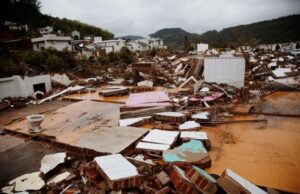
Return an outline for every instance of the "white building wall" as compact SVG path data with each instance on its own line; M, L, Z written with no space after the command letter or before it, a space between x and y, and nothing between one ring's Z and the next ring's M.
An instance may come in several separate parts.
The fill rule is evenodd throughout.
M26 97L31 96L34 92L34 90L33 85L43 83L45 83L46 91L47 92L51 91L52 89L50 75L41 75L37 76L31 77L26 77L23 79L19 76L14 76L6 78L1 78L0 81L0 99L2 99L8 97Z
M137 42L141 42L147 44L148 44L148 48L146 50L152 49L154 48L159 49L163 49L165 48L163 42L163 40L158 38L146 38L142 39L134 40Z
M33 45L33 50L36 51L41 51L42 48L51 48L51 47L57 50L61 51L66 48L68 48L66 49L70 51L72 50L72 46L70 45L68 41L47 41L43 42L32 43Z
M138 51L147 51L148 49L148 47L146 47L142 46L139 42L134 41L130 41L128 44L130 45L126 47L131 51L135 51L133 52Z
M11 77L3 78L0 79L0 99L2 99L8 97L14 97L18 96L19 87L18 85L18 81L15 77L14 79L15 76Z
M207 50L208 50L209 45L208 44L200 43L201 44L197 44L197 51L199 52L203 52Z
M122 49L121 48L125 46L125 41L123 40L115 41L117 40L114 40L110 41L104 41L95 43L96 47L105 49L106 51L106 53L114 52L118 52Z
M61 51L66 48L68 49L66 50L72 50L72 48L69 42L67 41L46 41L45 44L45 48L49 48L51 47L56 49L57 50Z
M241 57L232 57L224 58L226 57L221 58L217 57L206 57L204 60L204 78L206 82L226 83L226 84L234 86L238 88L240 88L244 86L245 63L245 59Z
M103 41L102 40L102 37L94 37L94 43L99 42Z
M42 48L45 48L45 42L39 42L37 43L32 43L33 45L33 50L36 51L41 51Z

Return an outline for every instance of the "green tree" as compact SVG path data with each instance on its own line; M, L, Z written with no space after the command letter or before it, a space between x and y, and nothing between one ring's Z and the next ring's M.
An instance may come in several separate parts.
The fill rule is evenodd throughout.
M249 41L249 46L252 48L256 48L258 46L259 42L256 38L251 38Z
M47 70L52 71L62 71L65 66L64 63L63 59L55 55L52 55L48 56L48 57L46 61L47 66Z
M110 52L108 55L109 61L110 62L115 62L120 60L120 58L119 53Z
M127 64L131 64L134 60L134 56L132 52L126 47L123 47L120 52L120 57L124 63L125 62Z

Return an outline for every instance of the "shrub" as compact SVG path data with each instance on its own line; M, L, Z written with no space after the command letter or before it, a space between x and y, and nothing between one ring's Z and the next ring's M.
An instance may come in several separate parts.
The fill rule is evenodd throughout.
M120 57L123 61L123 62L127 64L132 64L130 63L134 62L134 55L127 47L123 47L120 52Z
M65 66L64 62L62 58L55 55L52 55L48 56L48 57L46 61L47 69L49 71L61 71L63 70Z

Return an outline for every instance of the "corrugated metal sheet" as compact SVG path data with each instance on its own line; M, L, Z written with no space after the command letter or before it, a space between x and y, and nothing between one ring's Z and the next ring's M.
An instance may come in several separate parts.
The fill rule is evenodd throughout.
M245 59L241 57L227 57L229 58L221 57L222 58L216 57L208 57L204 59L204 78L206 82L226 83L227 84L240 88L244 86L245 64Z

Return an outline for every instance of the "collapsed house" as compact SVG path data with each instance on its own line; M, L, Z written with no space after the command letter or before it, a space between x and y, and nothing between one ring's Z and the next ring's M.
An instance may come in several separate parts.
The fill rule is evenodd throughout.
M27 97L32 96L35 92L40 91L44 93L45 94L51 91L52 89L50 75L38 75L40 76L27 77L27 76L23 79L19 76L14 76L6 78L1 78L0 81L0 89L1 93L0 94L0 99L3 99L9 97Z

